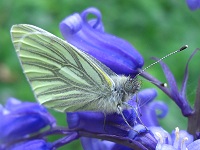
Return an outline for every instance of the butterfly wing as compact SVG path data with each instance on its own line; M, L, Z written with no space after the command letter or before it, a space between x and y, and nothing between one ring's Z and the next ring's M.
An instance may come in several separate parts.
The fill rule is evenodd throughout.
M18 25L14 25L11 30L12 41L16 50L24 72L30 84L36 98L39 102L49 108L52 108L58 111L64 112L69 111L94 110L98 110L98 103L99 99L110 96L111 92L111 88L114 84L112 80L106 72L113 75L115 74L104 65L88 55L68 43L48 32L37 27L31 25L23 24ZM105 73L103 69L107 69Z

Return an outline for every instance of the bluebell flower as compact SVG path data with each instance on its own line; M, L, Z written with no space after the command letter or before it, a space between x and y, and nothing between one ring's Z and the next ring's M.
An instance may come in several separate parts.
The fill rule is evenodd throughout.
M188 6L191 10L195 10L200 8L200 0L186 0Z
M0 121L1 119L0 126L0 148L9 147L7 146L13 145L17 140L18 142L24 138L29 136L31 134L36 133L45 127L48 127L53 128L56 124L54 117L53 117L49 114L45 108L37 103L26 102L22 102L14 98L9 98L6 103L4 107L2 105L0 108Z
M104 27L101 18L101 13L95 8L89 8L85 10L80 14L76 13L67 17L60 23L60 30L62 34L66 41L92 56L104 64L112 70L118 74L129 75L133 76L138 73L137 69L142 67L144 62L142 57L138 51L128 42L113 35L109 34L104 31ZM93 14L97 18L89 20L87 18L88 14Z
M119 142L119 141L123 141L130 140L136 144L133 147L137 145L139 147L147 147L150 149L154 149L157 142L152 134L148 131L146 127L138 119L138 114L132 109L128 110L124 110L123 113L128 123L134 128L132 129L126 124L121 115L117 114L118 113L112 114L107 114L106 116L100 112L73 112L67 113L67 120L69 128L70 129L79 133L80 136L92 136L96 138L103 138L104 140L108 139L112 141L118 142L114 144L110 142L103 141L99 141L94 139L86 138L82 138L83 147L89 147L93 147L91 141L98 143L99 147L108 147L109 150L113 150L117 147L123 149L131 149L124 146L119 146ZM143 112L144 109L149 109L145 105L149 104L155 98L157 94L154 89L147 89L139 92L137 97L143 104L141 111ZM152 117L149 113L142 113L143 118L150 117L145 121L150 124L155 124L159 122L154 118L160 117L156 114L152 113ZM132 102L136 100L136 95L133 99L128 102L131 105L135 107L137 105ZM157 108L162 109L162 106Z

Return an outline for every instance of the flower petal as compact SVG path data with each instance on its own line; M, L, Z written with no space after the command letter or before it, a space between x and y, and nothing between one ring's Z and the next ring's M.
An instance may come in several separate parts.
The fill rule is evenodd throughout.
M129 133L129 138L134 139L136 141L137 141L150 150L154 150L157 144L157 141L152 133L148 130L147 129L145 126L139 124L135 126L134 127L133 129L135 130L130 130Z
M164 73L169 85L171 92L172 90L174 94L173 95L174 97L178 97L179 93L178 94L178 89L175 78L174 77L174 76L168 67L164 62L161 61L159 62L162 68ZM157 61L159 59L155 58L153 58Z
M148 132L146 127L140 124L138 124L134 126L132 131L131 129L129 132L129 133L128 137L132 139L134 139L138 134Z
M169 95L172 99L179 107L181 109L182 113L184 116L188 116L192 114L193 112L193 111L189 104L185 95L180 95L183 93L179 92L176 82L176 81L172 73L168 67L164 62L160 61L160 64L162 68L166 78L169 84L170 91ZM159 60L157 59L155 58L155 60Z
M147 128L154 134L154 137L158 140L156 141L160 141L158 142L162 144L164 143L168 144L172 144L172 140L170 134L161 127L152 126ZM162 136L160 137L158 136L157 133L160 135Z
M67 113L67 117L68 127L71 129L84 129L88 131L95 132L105 133L103 126L104 122L104 117L103 113L93 112L69 112Z
M159 144L156 146L156 150L178 150L172 146L173 145L165 144Z
M144 125L148 126L146 127L153 126L159 126L159 123L158 118L162 118L165 117L168 111L168 107L167 106L164 102L160 101L156 101L142 107L141 111L142 113L141 120L143 121ZM159 113L161 114L157 114L157 111L161 112Z
M188 78L188 72L189 64L193 57L195 56L196 52L200 50L200 49L197 48L197 49L193 51L193 52L190 56L187 62L185 69L184 78L182 84L181 91L180 92L182 96L186 96L186 90Z
M149 126L157 126L159 125L158 118L162 118L163 117L167 114L168 110L168 108L166 104L162 102L152 102L155 98L157 95L157 94L156 90L152 88L153 89L148 89L142 90L136 95L133 98L133 99L128 102L131 105L137 107L138 105L139 109L138 107L139 110L137 111L141 112L141 116L140 117L144 125L148 127ZM158 114L156 113L157 109L158 110L162 113ZM139 101L139 104L136 104L133 102L138 101Z
M176 144L180 146L182 143L184 138L188 138L187 139L185 142L186 146L191 143L193 142L194 138L193 136L186 131L184 130L180 130L178 134L179 134L178 137L179 137L178 141L175 142L179 142ZM176 139L176 135L177 136L174 130L171 135L173 141L177 140Z
M139 101L139 107L141 107L147 104L148 103L149 103L155 99L157 95L157 91L156 90L152 88L147 88L149 89L145 89L138 92L140 93L135 94L133 98L131 99L133 100L128 101L129 104L134 106L136 104L132 103L135 101Z
M199 150L200 144L200 139L197 140L189 144L187 147L188 150Z
M73 45L91 55L98 60L104 64L112 70L118 74L133 75L137 74L137 69L142 67L144 62L142 57L136 49L130 44L124 40L104 32L103 24L101 20L101 14L98 9L94 8L88 8L80 14L76 13L64 19L60 24L60 28L61 32L66 40ZM87 21L87 14L92 14L98 18Z
M68 125L70 129L79 129L91 132L100 133L104 133L117 135L126 136L128 135L128 130L130 130L130 127L127 127L127 125L120 114L115 114L117 113L111 114L107 114L105 117L103 113L99 112L96 112L88 111L86 112L68 112L67 115L67 119ZM135 119L132 113L133 113L134 110L130 111L124 110L123 113L129 124L133 126L135 122Z
M82 137L81 139L80 137L82 145L84 150L112 150L113 146L116 145L114 142L107 141L103 140L103 141L99 139L90 138L84 137Z
M29 134L34 133L47 126L55 126L55 119L47 112L45 108L37 103L25 102L21 102L16 99L12 98L10 98L7 103L4 109L7 113L0 115L0 121L1 119L0 128L1 133L0 136L0 144L8 142L19 139Z
M38 140L34 140L25 142L15 145L14 145L11 147L6 150L50 150L51 148L51 144L46 142L45 140L39 139Z

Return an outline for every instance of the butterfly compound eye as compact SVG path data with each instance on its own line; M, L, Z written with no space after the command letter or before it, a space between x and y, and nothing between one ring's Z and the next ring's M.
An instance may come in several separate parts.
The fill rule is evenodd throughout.
M129 93L133 93L137 92L140 88L141 83L136 79L129 79L125 82L124 86L124 90Z
M133 87L132 82L131 82L128 80L127 80L124 85L124 88L126 92L131 92Z

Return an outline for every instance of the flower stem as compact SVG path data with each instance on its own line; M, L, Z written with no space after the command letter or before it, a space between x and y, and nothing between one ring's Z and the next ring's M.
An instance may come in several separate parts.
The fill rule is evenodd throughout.
M102 134L92 133L86 132L84 131L80 131L78 132L80 136L88 137L92 138L103 139L101 140L106 140L114 142L118 144L124 145L128 147L133 148L135 150L147 150L147 148L140 143L136 141L125 137L121 137L113 135Z
M194 139L197 139L197 133L200 132L200 79L199 77L198 85L196 93L196 98L194 106L194 113L190 116L188 118L188 126L187 131L194 136Z

